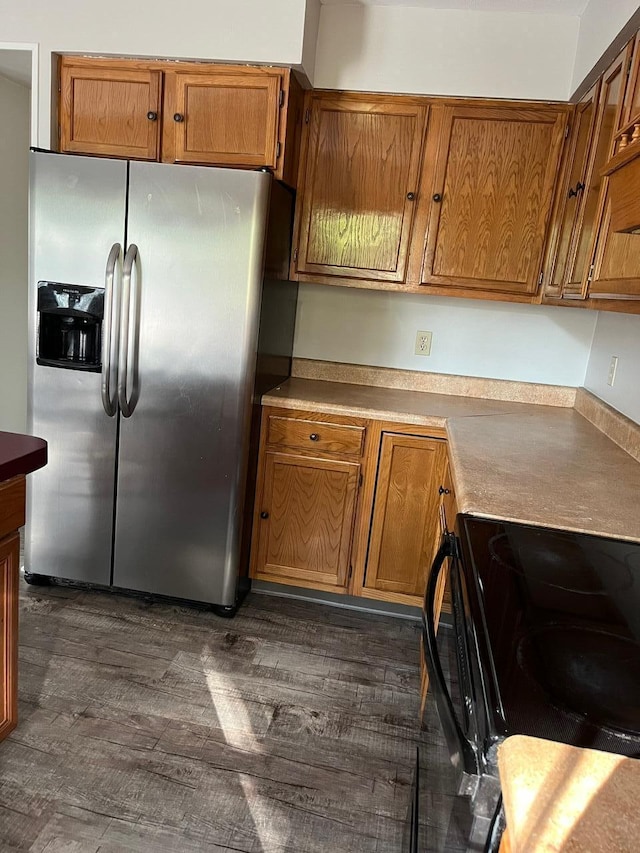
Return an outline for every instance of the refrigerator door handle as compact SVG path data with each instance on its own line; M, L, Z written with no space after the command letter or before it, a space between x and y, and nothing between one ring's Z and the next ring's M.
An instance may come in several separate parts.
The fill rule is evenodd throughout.
M122 414L126 419L132 415L137 403L139 391L138 374L139 311L140 307L140 277L138 263L138 247L132 243L128 248L123 262L122 285L122 312L118 367L118 400ZM135 286L132 290L132 276L134 265L136 269ZM129 394L129 376L130 372L132 379L132 388Z
M113 417L117 410L117 393L111 391L112 364L112 342L118 340L119 324L119 296L118 289L114 287L115 272L121 253L122 246L118 243L114 243L111 249L107 260L105 272L105 294L104 327L102 345L102 370L101 393L103 407L105 412L109 417Z

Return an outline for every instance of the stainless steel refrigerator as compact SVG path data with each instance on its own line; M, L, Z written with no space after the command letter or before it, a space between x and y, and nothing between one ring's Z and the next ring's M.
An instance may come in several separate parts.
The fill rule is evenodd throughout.
M54 578L207 602L234 613L239 576L247 573L246 516L250 514L255 449L251 441L251 421L259 393L288 375L297 292L293 283L268 279L263 289L267 223L277 249L271 265L286 271L291 219L291 196L268 173L81 157L33 151L31 155L29 322L29 429L49 442L49 466L33 475L29 491L24 574L31 583ZM268 342L262 356L268 372L260 371L259 340Z

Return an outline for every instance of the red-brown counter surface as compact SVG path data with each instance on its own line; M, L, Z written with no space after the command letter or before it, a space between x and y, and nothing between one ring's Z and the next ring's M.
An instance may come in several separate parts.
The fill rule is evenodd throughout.
M46 465L47 461L47 443L42 439L25 435L0 431L0 483L15 477L28 474Z

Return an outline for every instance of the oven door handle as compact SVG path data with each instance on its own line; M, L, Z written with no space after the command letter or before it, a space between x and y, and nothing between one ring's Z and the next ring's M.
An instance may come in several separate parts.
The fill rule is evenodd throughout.
M455 739L459 749L459 761L452 755L453 764L462 763L462 769L467 772L477 772L477 756L472 742L465 736L455 711L454 705L445 678L437 645L436 629L434 609L439 578L448 558L457 559L458 549L455 534L445 533L430 572L426 590L422 615L425 653L427 668L436 697L438 710L443 728L448 741Z

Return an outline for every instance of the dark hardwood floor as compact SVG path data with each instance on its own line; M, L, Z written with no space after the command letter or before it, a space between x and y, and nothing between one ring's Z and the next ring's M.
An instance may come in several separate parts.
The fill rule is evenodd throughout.
M418 723L418 623L252 594L235 620L225 620L199 610L59 587L29 588L22 584L20 631L20 724L0 748L0 849L53 853L114 853L118 851L245 851L249 853L399 853L407 809L415 747L421 736Z

